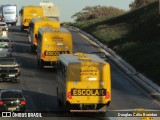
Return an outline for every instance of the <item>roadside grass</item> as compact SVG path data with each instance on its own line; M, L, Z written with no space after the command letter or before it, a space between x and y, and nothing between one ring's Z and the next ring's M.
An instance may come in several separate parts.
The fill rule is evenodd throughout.
M126 60L132 65L139 71L146 76L147 76L151 79L158 84L160 84L159 80L159 76L160 70L159 71L160 65L160 56L159 58L160 52L160 42L158 45L157 42L149 42L145 43L137 42L129 42L120 46L116 46L112 49L115 51Z
M159 33L160 29L158 25L160 22L160 15L158 15L158 11L159 7L158 5L158 1L143 7L139 9L119 16L115 16L111 18L105 18L96 19L80 22L75 22L70 25L75 26L89 33L98 39L112 49L128 62L133 66L140 72L152 80L156 83L160 85L160 75L159 77L160 71L160 37Z

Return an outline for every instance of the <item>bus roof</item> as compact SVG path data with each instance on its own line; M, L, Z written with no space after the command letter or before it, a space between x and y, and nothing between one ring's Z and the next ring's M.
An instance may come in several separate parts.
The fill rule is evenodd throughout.
M42 34L45 32L53 32L53 29L51 28L46 27L42 28L39 28L39 33ZM55 30L58 31L66 33L71 33L65 28L61 27L58 29Z
M15 4L5 4L7 5L2 5L3 7L8 6L18 6Z
M63 54L59 55L59 60L63 62L67 67L69 65L67 64L74 63L80 63L85 61L83 60L81 60L80 57L73 54ZM90 58L91 60L91 62L95 62L106 63L105 61L98 56L93 54L85 54L87 58Z
M27 8L41 8L42 10L42 7L40 6L29 5L27 6L22 6L21 10L22 9Z
M39 21L43 21L41 20L46 21L57 21L55 18L42 17L37 17L39 18L32 18L32 21L30 22L34 23ZM58 21L58 22L59 22L60 21Z

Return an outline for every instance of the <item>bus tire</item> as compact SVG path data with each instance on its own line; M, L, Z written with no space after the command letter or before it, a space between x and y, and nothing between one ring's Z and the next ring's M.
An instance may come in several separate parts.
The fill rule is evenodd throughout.
M35 51L34 50L33 45L31 45L31 52Z
M70 106L72 106L67 100L66 105L66 111L69 112L70 111L72 107Z
M44 69L44 62L41 60L39 63L40 69Z
M40 65L40 62L37 58L37 64Z
M44 67L44 66L40 64L40 69L42 69L43 71Z
M22 26L21 28L21 32L24 32L24 28Z

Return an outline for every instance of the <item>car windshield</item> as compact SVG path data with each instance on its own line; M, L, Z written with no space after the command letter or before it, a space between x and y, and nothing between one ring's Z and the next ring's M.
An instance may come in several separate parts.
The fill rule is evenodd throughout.
M2 92L1 97L2 99L9 98L23 98L23 94L21 92L17 91L4 91L6 92Z

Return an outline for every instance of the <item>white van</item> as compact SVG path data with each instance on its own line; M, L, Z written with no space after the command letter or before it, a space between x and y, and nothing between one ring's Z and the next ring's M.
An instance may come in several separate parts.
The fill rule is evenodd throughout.
M7 22L5 23L9 24L13 25L11 26L16 25L17 21L18 21L18 18L17 13L18 15L17 10L17 6L15 5L2 5L2 21Z

